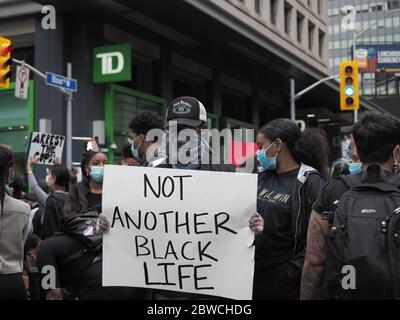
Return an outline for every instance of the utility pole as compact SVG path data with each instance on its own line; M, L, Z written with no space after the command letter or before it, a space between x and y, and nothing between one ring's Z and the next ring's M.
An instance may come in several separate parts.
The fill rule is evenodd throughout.
M290 103L290 116L292 121L295 121L296 119L295 101L294 97L295 95L295 79L290 79L290 98L291 96Z
M318 81L296 94L295 91L295 79L290 79L290 92L291 120L293 121L297 120L295 118L295 102L299 99L304 95L315 88L321 84L330 80L336 79L340 77L340 75L333 75L335 76L330 76L322 79Z
M67 113L66 134L66 163L67 167L72 169L72 107L73 93L69 91L67 97L66 95L67 105ZM72 65L71 63L67 63L67 77L71 79L72 77Z

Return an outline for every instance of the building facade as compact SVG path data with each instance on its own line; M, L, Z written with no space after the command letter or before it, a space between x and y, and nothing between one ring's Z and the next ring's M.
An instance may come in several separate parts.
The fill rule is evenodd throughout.
M127 138L129 121L141 110L150 109L164 115L168 102L179 95L193 95L200 99L207 108L210 128L258 128L274 118L289 116L289 79L296 80L297 92L329 74L327 2L322 0L170 0L113 0L47 1L1 0L0 5L0 35L12 39L16 48L14 56L33 65L42 72L50 71L65 76L67 62L72 63L72 77L78 80L78 91L73 97L73 162L79 163L82 153L82 142L77 138L93 136L94 122L104 121L105 138L101 141L110 151L111 162L119 157L119 150ZM38 77L31 74L29 101L13 99L13 90L0 91L0 143L13 144L21 160L30 131L46 130L56 134L65 134L66 128L65 98ZM296 103L296 119L305 121L307 126L320 126L327 130L333 148L339 149L339 126L352 123L352 113L339 113L338 85L334 80L311 92ZM130 45L130 78L125 80L106 80L100 83L94 80L93 71L96 58L95 50L114 45ZM45 16L41 11L44 5L52 5L56 10L56 29L44 29L42 23ZM378 108L374 103L363 101L364 108Z
M364 34L357 38L356 46L369 45L399 45L400 49L400 0L329 0L328 9L328 13L330 21L329 31L330 39L329 47L330 55L330 70L331 74L338 74L340 61L352 59L353 36L353 32L343 30L342 23L344 16L340 9L348 5L354 6L356 10L356 28L358 33L368 29ZM398 116L400 116L399 112L395 106L399 101L399 75L395 72L363 72L361 75L360 92L366 98L377 102L386 109Z

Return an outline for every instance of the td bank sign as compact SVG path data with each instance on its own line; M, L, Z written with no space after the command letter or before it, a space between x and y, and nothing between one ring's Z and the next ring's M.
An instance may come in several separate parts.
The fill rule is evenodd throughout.
M131 49L130 45L126 44L127 45L117 45L102 47L94 48L93 53L93 83L104 83L126 81L131 81Z

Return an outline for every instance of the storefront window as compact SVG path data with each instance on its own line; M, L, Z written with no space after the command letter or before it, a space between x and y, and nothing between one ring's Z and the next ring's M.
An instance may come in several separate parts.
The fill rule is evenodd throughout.
M110 85L106 93L106 101L105 105L106 111L106 128L107 146L110 151L109 157L111 164L121 156L121 150L124 143L126 143L130 131L129 124L134 117L140 112L144 110L150 110L158 113L163 117L165 116L166 108L166 103L165 99L146 94L138 91L129 89L116 85ZM112 150L112 144L117 149Z
M33 106L34 96L33 81L30 81L29 96L28 100L22 100L14 97L14 91L15 85L11 84L10 89L5 90L3 89L0 90L0 144L6 145L11 147L15 157L15 170L17 174L22 174L24 170L25 159L27 150L30 133L33 129Z

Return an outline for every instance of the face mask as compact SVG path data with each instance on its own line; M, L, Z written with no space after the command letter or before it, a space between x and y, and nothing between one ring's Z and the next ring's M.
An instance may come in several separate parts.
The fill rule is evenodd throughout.
M138 159L140 158L139 150L138 150L142 144L143 142L143 141L141 142L137 148L136 148L134 143L135 141L139 136L137 136L132 142L131 151L133 158Z
M91 169L90 174L91 180L92 178L94 182L101 183L103 182L104 172L104 167L102 166L92 166Z
M32 266L30 262L29 258L29 256L27 260L29 268L29 272L30 274L39 273L39 270L37 266ZM32 254L31 256L35 261L37 260L36 256Z
M350 148L351 140L347 139L346 139L344 147L344 151L345 155L348 159L351 159L352 157L352 152Z
M201 165L199 164L182 164L178 163L176 164L172 164L172 167L175 169L194 170L196 170L200 169Z
M266 149L259 150L257 153L257 159L261 167L265 170L276 170L277 168L277 161L276 161L278 152L274 157L267 157L267 151L274 145L276 141L275 141Z
M169 157L172 167L176 169L180 169L197 170L201 168L201 164L208 163L210 159L208 158L211 154L212 151L206 140L198 133L194 130L188 129L183 136L179 136L179 138L183 140L178 140L177 132L169 132L168 137L169 143ZM180 163L184 162L185 164Z
M47 186L51 186L50 176L48 174L45 178L45 181Z
M350 163L349 166L349 174L352 175L359 174L362 170L362 163Z

